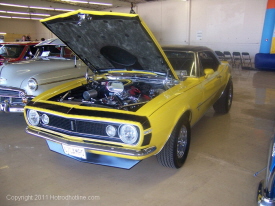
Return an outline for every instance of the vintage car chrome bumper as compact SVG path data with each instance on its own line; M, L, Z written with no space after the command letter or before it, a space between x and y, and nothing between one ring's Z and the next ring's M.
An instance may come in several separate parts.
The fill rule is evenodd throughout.
M7 112L20 112L20 113L24 111L24 106L26 105L27 99L32 98L31 96L26 95L25 91L21 89L10 87L8 87L0 86L0 111Z
M259 184L257 197L258 205L261 206L275 206L275 134L270 144L270 149L269 149L267 166L266 170L266 175L265 179L260 182Z
M156 150L155 146L139 150L129 149L107 145L88 143L76 142L72 142L67 140L61 139L59 136L45 132L41 131L37 131L27 127L26 130L27 133L43 138L47 140L61 144L64 144L72 146L81 147L87 150L90 150L104 152L123 155L127 156L138 157L140 157L145 156L150 154Z
M259 185L258 190L258 195L257 193L258 197L257 195L258 206L275 206L275 199L271 198L267 198L266 195L267 195L264 187L264 181L262 180Z
M13 102L5 100L4 102L1 102L0 109L1 111L9 113L7 112L14 112L12 113L18 112L22 113L24 110L24 108L25 104L21 103L23 104L17 104L19 103L14 104Z

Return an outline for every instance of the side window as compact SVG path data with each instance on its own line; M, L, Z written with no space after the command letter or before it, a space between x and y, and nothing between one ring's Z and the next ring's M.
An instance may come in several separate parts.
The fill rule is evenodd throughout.
M36 51L36 47L35 47L32 45L30 45L24 57L24 59L28 59L33 58L34 55Z
M213 53L209 51L202 51L204 52L199 52L199 60L203 70L207 68L210 68L214 70L215 71L217 70L219 65L219 61L218 61Z
M30 48L31 55L34 56L36 52L37 49L38 48L34 46L36 45L31 45Z

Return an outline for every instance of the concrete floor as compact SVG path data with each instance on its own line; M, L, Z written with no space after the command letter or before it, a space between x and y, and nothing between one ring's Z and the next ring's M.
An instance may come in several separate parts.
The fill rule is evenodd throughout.
M74 160L50 151L45 140L26 134L24 130L26 126L22 114L0 114L0 206L14 205L27 206L67 205L74 206L86 205L113 206L120 206L124 205L131 206L208 206L217 205L230 206L234 205L249 206L256 205L256 192L259 181L265 177L265 171L255 177L254 173L264 168L266 164L268 145L274 131L275 107L275 72L257 71L233 69L234 95L233 105L229 114L220 116L215 114L212 109L193 127L191 148L186 164L179 170L167 168L160 166L154 156L143 161L130 170L126 170L78 162Z

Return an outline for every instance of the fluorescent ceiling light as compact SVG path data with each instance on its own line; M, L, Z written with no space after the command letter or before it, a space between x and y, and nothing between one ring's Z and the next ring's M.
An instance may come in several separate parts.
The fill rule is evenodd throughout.
M0 16L0 18L12 18L9 16Z
M28 6L22 5L10 4L4 3L0 3L0 5L5 6L18 7L28 8Z
M69 2L80 3L86 3L87 5L88 1L74 0L60 0L63 1Z
M7 33L3 32L0 32L0 35L5 35Z
M29 19L34 20L41 20L43 18L38 18L32 17Z
M13 16L10 18L14 19L18 19L31 20L40 20L43 18L39 18L25 17L15 17Z
M103 5L106 6L112 6L112 4L110 3L105 3L93 2L89 2L89 4Z
M47 10L63 11L75 11L72 9L65 9L59 8L45 7L29 6L24 5L10 4L4 3L0 3L0 5L5 6L15 7L30 8L36 9Z
M31 19L28 17L19 17L13 16L10 18L23 19Z
M54 8L48 7L41 7L33 6L29 6L29 8L37 9L46 10L54 10Z
M42 16L50 16L50 14L46 14L34 13L21 12L7 11L0 10L0 13L5 13L14 14L27 15Z
M68 9L60 9L56 8L53 10L58 11L74 11L76 10Z
M32 20L41 20L42 18L27 17L23 17L9 16L0 16L0 18L4 18L17 19Z
M60 0L63 1L67 2L80 3L87 3L96 5L111 6L113 5L110 3L96 2L88 1L74 0Z

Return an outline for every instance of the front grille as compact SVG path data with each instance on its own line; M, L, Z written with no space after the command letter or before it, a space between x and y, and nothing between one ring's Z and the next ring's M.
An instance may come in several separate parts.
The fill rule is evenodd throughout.
M22 104L22 98L16 98L8 97L4 97L0 96L0 102L6 102L6 101L10 103L11 104L15 103L16 104Z
M71 119L58 116L54 115L47 114L49 118L49 122L47 125L42 123L40 125L41 127L62 133L68 135L80 137L83 137L91 139L98 139L105 140L109 141L122 142L118 136L118 134L117 134L113 137L109 137L106 133L106 127L111 124L118 129L120 125L119 124L109 123L100 122L77 119Z
M20 92L19 91L15 91L11 90L0 89L0 96L9 97L20 97Z
M67 130L71 130L71 120L56 116L50 115L48 115L50 120L49 124L48 124L49 126L59 128L57 129ZM46 127L48 125L43 125Z

